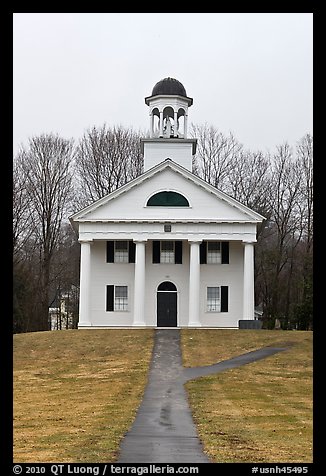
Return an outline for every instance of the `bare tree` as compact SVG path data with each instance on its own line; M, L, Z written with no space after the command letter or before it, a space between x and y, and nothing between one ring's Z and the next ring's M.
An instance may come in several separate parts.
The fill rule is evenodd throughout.
M298 263L297 296L296 304L293 308L293 313L292 320L297 323L297 328L302 329L312 328L313 312L313 137L309 134L307 134L298 141L296 149L298 167L301 173L300 194L299 206L301 219L300 223L302 238L297 259Z
M120 186L138 176L142 172L143 160L140 144L140 135L129 129L125 129L121 126L110 128L104 125L100 128L93 127L86 132L78 144L76 151L76 169L79 181L79 189L77 207L85 206L90 203L110 193Z
M206 122L204 125L196 125L192 124L191 131L191 136L198 139L196 155L194 161L194 172L210 184L222 191L226 191L228 183L228 176L232 170L236 167L236 158L240 153L242 146L234 137L231 133L227 136L212 126L208 126Z
M228 174L228 185L227 192L234 198L267 218L269 217L271 212L270 207L270 189L271 185L270 164L270 158L266 156L260 151L254 152L241 150L234 158L234 166Z
M26 177L22 168L22 164L20 160L14 160L13 165L13 254L14 262L19 262L22 258L22 251L26 242L29 238L30 234L31 220L31 198L27 191L26 182Z
M30 228L30 236L34 241L39 251L40 270L39 275L39 291L40 311L37 317L39 330L48 330L49 282L51 261L58 241L60 229L64 218L67 212L72 195L72 172L73 144L72 140L65 140L54 134L48 134L29 139L29 148L22 148L17 157L17 161L24 177L24 183L29 200L29 205L31 217Z
M307 134L298 141L296 151L298 164L301 171L301 183L300 187L301 201L301 210L303 234L306 244L308 254L311 250L313 239L313 137L309 134Z
M265 282L266 293L264 297L266 314L272 319L279 318L284 320L288 319L292 277L294 269L295 257L295 250L301 239L302 233L300 226L301 217L300 212L300 197L301 171L295 158L291 147L286 143L277 147L277 152L273 157L269 199L269 205L271 212L270 219L257 247L257 258L259 262L260 276Z

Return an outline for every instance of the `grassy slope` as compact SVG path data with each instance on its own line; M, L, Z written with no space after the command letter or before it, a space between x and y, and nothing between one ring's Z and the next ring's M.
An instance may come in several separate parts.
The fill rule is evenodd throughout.
M153 330L85 330L81 331L65 331L24 334L14 336L14 461L19 462L96 462L116 460L118 447L121 439L132 423L143 393L153 344Z
M95 462L116 460L119 443L132 422L144 388L152 347L152 330L97 330L91 331L68 331L35 333L14 336L14 435L15 441L14 454L16 462ZM196 423L206 451L213 461L280 462L311 462L312 430L312 336L310 332L209 330L188 330L182 330L182 346L185 365L193 366L210 364L267 345L282 345L289 342L296 343L290 350L238 369L189 382L187 386Z
M182 345L185 366L207 365L268 345L282 345L290 342L294 344L289 350L237 369L233 369L215 376L204 377L188 383L187 388L195 421L206 452L213 462L312 462L312 332L272 331L192 330L182 330Z

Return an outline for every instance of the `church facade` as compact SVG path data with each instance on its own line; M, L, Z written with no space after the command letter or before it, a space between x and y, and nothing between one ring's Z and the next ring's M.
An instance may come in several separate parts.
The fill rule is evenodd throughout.
M79 328L144 327L188 327L239 328L239 321L254 321L254 244L256 240L256 227L264 217L213 187L191 172L197 141L187 137L188 109L194 101L187 96L184 86L174 78L166 78L155 84L151 96L145 98L145 103L149 106L150 126L149 137L142 139L144 158L144 172L138 177L70 217L71 223L78 230L81 252Z

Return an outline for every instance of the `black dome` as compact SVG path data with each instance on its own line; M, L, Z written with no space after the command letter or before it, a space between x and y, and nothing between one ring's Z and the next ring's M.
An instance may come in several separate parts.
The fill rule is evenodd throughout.
M177 95L185 97L187 97L186 91L182 83L177 80L173 78L168 77L163 79L157 83L155 85L152 91L152 96L161 95Z

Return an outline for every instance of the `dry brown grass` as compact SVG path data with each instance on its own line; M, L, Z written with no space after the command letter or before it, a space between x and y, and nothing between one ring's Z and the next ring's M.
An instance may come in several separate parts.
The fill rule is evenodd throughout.
M206 452L213 462L291 462L305 463L312 462L312 332L283 331L217 330L182 330L182 345L185 363L189 366L206 365L268 345L294 344L288 350L257 362L212 376L201 378L188 383L187 388L195 421Z
M14 336L14 462L88 462L115 461L121 439L132 423L141 400L146 382L153 342L153 330L87 330L75 331L63 331L23 334Z

